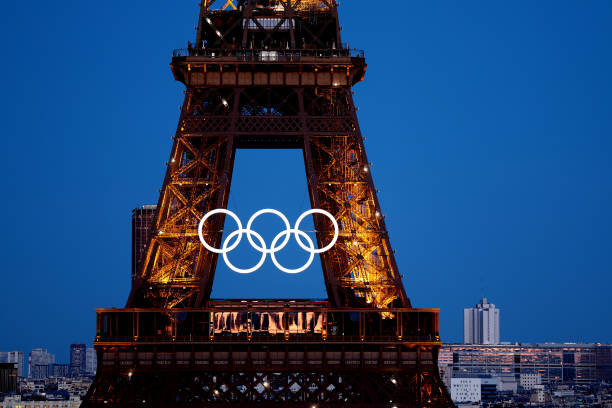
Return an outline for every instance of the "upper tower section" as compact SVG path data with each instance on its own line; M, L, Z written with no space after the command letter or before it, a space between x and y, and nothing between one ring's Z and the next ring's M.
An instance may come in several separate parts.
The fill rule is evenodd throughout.
M187 48L175 50L171 66L176 79L191 87L224 86L288 86L349 87L363 79L366 66L363 52L349 49L341 40L336 0L202 0L195 45L189 42ZM267 75L240 75L240 73L261 73Z
M335 0L203 0L198 24L197 47L220 48L289 49L334 49L340 46L341 40Z

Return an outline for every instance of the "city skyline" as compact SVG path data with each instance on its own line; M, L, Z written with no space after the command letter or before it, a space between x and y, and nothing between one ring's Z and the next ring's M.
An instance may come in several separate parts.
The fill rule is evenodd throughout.
M610 135L610 56L606 53L610 27L604 23L612 13L607 3L588 9L565 2L513 5L443 5L402 5L408 24L398 17L377 34L364 23L364 9L357 4L341 4L345 38L355 47L365 49L369 65L365 83L355 88L361 123L391 237L409 297L416 307L441 306L441 337L449 343L461 340L462 311L484 293L505 312L501 341L612 341L611 320L600 311L610 310L609 285L611 227L609 171ZM42 43L33 56L28 48L14 50L14 56L33 58L41 63L1 67L5 78L26 76L32 80L7 85L13 102L4 104L3 135L22 135L6 139L7 151L24 152L37 164L23 168L23 155L9 155L2 164L5 173L27 182L11 181L12 196L1 204L6 215L24 211L32 216L9 218L10 236L2 239L5 287L15 289L2 298L0 350L23 350L44 346L61 357L57 349L78 340L92 341L94 307L124 306L130 283L130 214L135 207L156 202L170 138L176 124L181 95L167 67L172 50L192 39L193 5L151 7L143 2L122 7L112 3L92 17L88 5L53 5L34 3L38 6L9 4L13 22L2 28L14 45ZM241 151L244 166L237 168L230 200L245 214L267 199L291 214L303 211L306 181L298 152L288 151L278 155ZM282 276L282 285L267 293L292 291L315 298L324 293L320 270L314 268L296 281ZM248 279L220 271L214 290L227 295L230 282L239 284L235 292L265 293L265 282L278 271ZM397 90L385 89L389 55L407 62L406 82ZM118 75L117 59L136 71L135 48L150 68L139 82ZM271 188L251 189L258 178L247 166L258 168L272 186L300 176L303 184L286 186L283 197ZM383 36L397 37L405 28L407 44L379 44ZM31 242L32 231L41 232L41 244ZM376 9L367 11L370 19L384 18ZM391 151L383 136L402 148ZM90 120L93 111L106 120ZM39 29L29 33L31 18ZM22 136L27 122L30 136ZM109 20L115 28L108 33Z
M56 360L56 355L43 346L34 348L29 351L20 349L18 350L4 351L0 350L0 363L14 363L18 369L18 376L26 378L37 378L56 377L60 376L55 373L55 369L61 370L62 376L71 377L78 377L88 375L94 376L97 363L97 358L94 348L82 343L73 343L69 345L69 355L68 360Z

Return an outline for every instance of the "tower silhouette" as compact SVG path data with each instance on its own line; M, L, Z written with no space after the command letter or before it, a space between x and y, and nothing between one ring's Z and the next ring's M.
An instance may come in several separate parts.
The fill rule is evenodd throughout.
M176 407L219 405L317 407L336 406L390 407L453 406L437 370L437 354L441 343L438 332L438 309L413 309L401 281L373 183L350 89L364 77L366 66L363 52L352 50L342 43L335 0L202 0L196 42L174 52L171 67L175 78L186 86L185 97L145 256L124 309L97 309L96 346L99 370L82 406L127 407L143 406ZM295 148L303 151L311 207L331 213L339 227L338 240L321 258L328 301L243 299L221 301L210 298L218 254L208 250L199 242L198 223L209 211L227 207L235 155L238 148ZM202 237L216 249L221 246L224 215L216 215L203 225ZM314 213L317 244L320 249L330 242L335 231L330 218Z

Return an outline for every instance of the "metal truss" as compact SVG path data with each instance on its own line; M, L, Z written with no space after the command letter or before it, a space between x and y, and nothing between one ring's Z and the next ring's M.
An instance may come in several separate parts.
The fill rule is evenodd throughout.
M153 405L167 407L197 407L235 405L250 407L270 406L275 407L363 407L448 407L446 390L435 379L436 374L430 370L421 369L401 372L379 372L363 370L347 371L304 371L288 372L226 371L220 370L212 371L185 370L171 373L155 371L125 371L118 376L114 373L100 375L88 395L87 407L144 407Z
M215 208L224 208L227 203L236 147L293 147L303 149L308 187L312 206L332 212L340 227L340 238L332 250L322 256L326 283L332 304L338 307L371 305L378 308L410 305L403 289L374 187L349 88L263 88L198 88L188 90L162 190L154 233L144 263L145 267L135 286L131 306L184 307L200 307L210 296L216 263L215 255L203 249L197 236L197 224L205 213ZM223 220L220 216L215 222L207 223L204 233L206 240L218 246L222 238ZM332 227L324 217L315 217L318 244L323 247L330 239Z
M393 254L358 122L350 88L363 79L366 67L364 55L342 44L335 0L202 0L196 43L175 51L171 66L175 78L186 85L185 97L150 235L146 256L135 280L125 309L97 310L96 346L99 369L82 407L193 407L239 405L245 407L449 407L454 406L438 375L437 355L440 345L437 309L413 309L407 296ZM302 150L311 206L331 212L341 229L336 244L321 256L328 301L210 300L217 258L200 244L197 228L200 219L211 210L227 207L236 150L240 148L290 148ZM214 247L220 246L225 219L219 214L204 225L203 236ZM318 247L327 245L334 233L331 221L315 213L314 222Z
M341 46L337 13L337 4L335 0L203 0L201 9L196 46L219 48L238 47L317 48L333 48Z

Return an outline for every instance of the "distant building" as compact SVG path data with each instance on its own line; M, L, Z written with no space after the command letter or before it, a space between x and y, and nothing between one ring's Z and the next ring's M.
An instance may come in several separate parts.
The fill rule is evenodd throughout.
M518 382L516 379L514 374L507 373L507 374L496 377L498 379L497 392L509 392L512 394L516 394L518 390Z
M0 393L8 394L17 392L17 369L14 363L0 363Z
M499 309L496 309L494 304L488 303L486 298L483 298L479 304L472 308L468 308L464 309L464 343L469 344L493 344L495 345L500 343L500 338Z
M97 357L95 349L91 348L87 348L86 353L86 374L91 376L95 375L97 367Z
M536 386L542 385L542 377L540 373L520 373L520 386L525 390L532 390Z
M18 377L24 377L24 353L20 351L10 351L12 352L8 352L7 361L9 363L13 363L16 365L18 372Z
M596 372L596 376L604 380L609 383L612 383L612 345L599 345L595 349Z
M28 377L35 379L43 379L49 377L49 366L55 363L55 355L50 353L46 349L38 348L32 350L29 355L28 362Z
M543 385L534 385L530 400L532 403L541 404L551 403L551 398L550 394L546 391Z
M612 346L599 344L554 343L534 344L479 345L463 344L448 344L443 346L439 353L438 365L445 378L466 377L499 377L503 380L498 389L516 387L516 383L512 384L511 376L517 382L522 380L524 384L531 384L538 381L543 384L561 383L582 384L590 384L602 382L612 382Z
M133 209L132 220L132 281L133 283L140 270L145 257L152 227L153 220L155 216L157 207L156 205L144 205L140 208Z
M455 402L481 402L481 378L452 378L451 383L451 399Z
M47 408L51 407L56 408L78 408L81 403L81 398L77 396L71 396L68 400L38 401L22 401L20 395L16 395L9 397L5 398L4 401L0 401L0 408Z
M499 388L500 378L497 377L493 378L485 378L487 377L479 379L481 380L480 386L481 384L481 402L485 403L489 403L494 402L497 396L497 392Z
M85 344L70 344L70 376L75 377L79 377L85 375L86 369L86 348Z
M24 353L19 351L4 352L0 351L0 363L14 363L18 370L18 376L23 378L24 374Z
M31 364L30 367L30 378L35 379L46 379L50 377L52 364L51 365L47 364Z
M71 373L70 366L69 364L53 364L49 366L49 377L60 378L69 377Z

